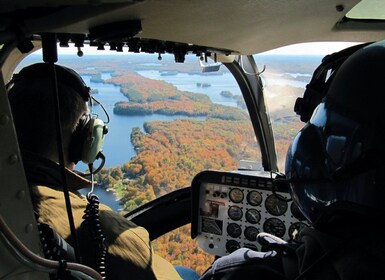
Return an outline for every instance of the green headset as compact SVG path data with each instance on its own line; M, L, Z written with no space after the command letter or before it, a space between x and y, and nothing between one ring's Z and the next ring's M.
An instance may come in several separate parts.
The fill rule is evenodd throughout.
M86 115L81 118L73 135L71 141L70 148L70 152L69 156L70 160L76 163L80 160L86 164L92 163L99 158L104 156L101 153L105 135L107 132L107 127L103 121L95 117L91 117L91 115Z
M81 118L72 136L69 151L69 160L76 163L81 161L87 164L91 164L96 160L100 158L104 161L104 156L102 153L102 148L104 141L105 135L108 131L106 124L103 120L89 114L87 114ZM90 89L79 75L72 69L59 65L55 64L56 75L58 83L63 84L71 88L77 92L85 102L90 102L93 100L100 104L97 100L90 95ZM51 79L52 65L45 63L37 63L30 66L23 68L19 73L14 75L11 81L7 84L7 88L9 88L16 83L23 80L34 79ZM108 117L108 115L102 105L102 107Z

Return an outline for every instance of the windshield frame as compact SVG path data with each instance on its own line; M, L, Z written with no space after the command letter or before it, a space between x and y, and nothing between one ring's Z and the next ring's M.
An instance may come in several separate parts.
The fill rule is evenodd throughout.
M261 73L258 68L252 55L243 55L238 57L238 59L234 59L232 63L224 63L224 64L234 76L242 92L258 143L259 144L262 158L262 165L265 171L278 171L277 157L274 140L272 126L271 128L270 117L265 102L262 83L259 75Z

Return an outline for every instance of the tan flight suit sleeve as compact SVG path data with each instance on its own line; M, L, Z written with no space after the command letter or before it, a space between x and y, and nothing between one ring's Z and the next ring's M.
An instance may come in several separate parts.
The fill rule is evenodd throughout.
M138 226L112 210L106 205L100 204L99 209L100 222L108 250L106 265L108 279L155 279L166 280L181 279L171 263L153 253L147 230L145 228ZM40 196L40 201L37 206L37 210L39 214L39 221L49 225L62 237L72 244L71 236L63 192L46 187L40 186L37 189ZM70 193L70 197L75 226L77 230L77 234L84 235L84 231L79 230L83 221L84 210L87 204L86 199L80 197L74 193ZM88 238L80 236L80 245L81 251L86 251L92 243L86 244Z

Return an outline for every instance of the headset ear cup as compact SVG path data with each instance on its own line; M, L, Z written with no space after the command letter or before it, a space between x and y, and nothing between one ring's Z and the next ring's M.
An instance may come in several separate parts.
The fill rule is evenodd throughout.
M69 149L69 160L72 162L77 163L81 160L84 141L83 142L85 129L89 122L90 118L87 114L80 119L78 124L72 136L72 137Z
M92 163L97 159L99 154L102 150L102 148L104 141L104 137L107 131L105 125L103 121L97 118L91 118L87 123L84 129L82 140L81 159L84 163L88 164Z

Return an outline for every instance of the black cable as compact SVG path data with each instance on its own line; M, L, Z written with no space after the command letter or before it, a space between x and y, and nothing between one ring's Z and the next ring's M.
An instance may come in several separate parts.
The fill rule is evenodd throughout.
M107 249L105 245L105 238L101 228L100 220L99 215L99 197L95 194L91 193L87 195L88 204L85 211L84 220L90 231L91 235L94 240L96 247L98 250L96 254L96 270L99 272L103 279L106 279L106 257Z
M102 103L98 101L95 97L91 96L90 101L91 105L93 100L94 101L99 105L100 105L100 106L104 112L107 118L107 119L108 120L103 123L108 124L110 121L110 117L107 111Z
M46 259L54 260L58 261L64 259L72 262L76 260L74 252L73 247L70 245L60 236L47 224L37 222L37 227L39 231L41 243L42 245L43 253Z
M83 216L84 222L87 227L93 239L98 250L96 258L96 269L101 275L103 279L106 279L106 259L107 249L105 245L105 237L102 230L100 221L99 212L99 199L97 195L93 193L93 185L91 191L87 195L87 199L88 203L84 212L86 214ZM93 166L92 162L89 166L91 177L91 181L93 182Z
M43 258L39 255L29 250L17 237L8 226L5 222L2 216L0 214L0 240L6 247L11 254L22 264L34 270L38 271L51 273L55 273L59 267L59 263L56 261L50 260ZM103 280L101 276L98 272L91 268L80 264L70 262L72 263L67 263L67 267L76 278L77 279Z
M293 200L292 199L289 192L289 185L287 180L284 174L273 171L270 171L270 177L272 181L272 188L271 190L274 196L278 199L285 202L289 202ZM284 192L289 194L289 198L287 198L282 195L277 193L277 191ZM276 176L274 179L272 175L274 173Z
M97 160L100 159L101 159L101 162L97 169L93 170L93 166L92 168L89 164L89 171L91 172L87 173L84 173L83 177L84 176L93 176L93 174L95 174L99 172L104 166L105 162L105 157L103 153L101 152L99 152L96 158Z
M66 208L67 212L71 234L73 241L74 248L76 260L78 263L82 263L81 260L76 232L73 215L71 208L71 205L66 174L62 136L62 129L60 119L61 119L60 112L60 106L58 88L58 81L57 81L55 65L52 61L48 63L52 66L51 76L52 80L53 93L54 108L56 127L57 148L58 152L59 162L61 173L62 180L63 184L63 190L65 201Z

